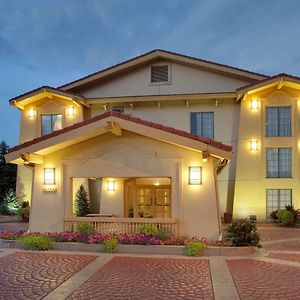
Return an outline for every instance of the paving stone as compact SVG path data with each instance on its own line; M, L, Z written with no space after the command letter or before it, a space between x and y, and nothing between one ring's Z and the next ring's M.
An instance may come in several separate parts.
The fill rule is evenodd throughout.
M260 261L256 261L252 259L240 259L236 260L228 260L227 262L229 267L240 297L242 299L265 299L276 299L295 300L300 299L300 289L299 284L300 272L300 268L291 266L280 265L278 264Z
M263 248L267 250L274 250L279 251L277 250L290 251L300 251L300 241L291 241L287 242L280 242L273 244L263 245Z
M283 260L288 261L296 262L300 263L300 253L298 254L294 253L288 254L290 253L270 253L267 257Z
M213 299L213 293L208 259L182 259L160 258L126 257L115 257L108 263L98 271L76 291L67 299L166 299Z
M68 279L75 273L94 260L97 257L89 255L77 255L59 254L39 253L17 252L0 258L0 300L15 299L41 299L58 286Z

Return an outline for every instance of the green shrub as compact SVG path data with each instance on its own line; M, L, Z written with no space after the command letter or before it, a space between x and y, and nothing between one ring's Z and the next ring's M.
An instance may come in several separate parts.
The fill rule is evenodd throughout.
M141 224L143 225L139 225L137 229L138 233L144 233L146 235L155 235L157 234L157 230L150 224Z
M278 217L276 215L278 211L279 210L276 210L270 213L270 218L274 220L276 223L278 221Z
M20 207L19 199L18 199L14 190L12 189L10 189L5 193L1 207L1 211L3 214L10 215L16 215L18 210Z
M93 234L95 231L92 224L90 223L84 222L80 222L82 223L78 223L78 225L76 227L76 231L81 232L79 233Z
M74 207L76 216L84 216L88 214L89 212L89 205L88 196L86 191L82 184L80 186L75 196Z
M30 221L29 220L30 214L30 210L29 203L28 201L24 201L21 203L21 207L18 208L17 213L19 220L26 222Z
M172 234L168 231L162 230L158 230L156 235L159 240L164 241L170 238Z
M51 247L50 242L51 242L49 238L44 236L24 236L19 239L22 241L25 248L25 249L30 250L49 250Z
M192 242L188 242L185 246L185 254L188 256L201 256L203 253L206 247L206 245L204 243L196 241L190 241Z
M279 223L283 225L293 225L294 223L294 213L292 211L285 209L283 210L279 210L276 214L278 222Z
M118 243L118 240L115 238L108 238L110 239L106 239L103 244L103 247L105 251L111 253L116 252L116 247Z
M235 221L228 225L225 236L225 241L229 242L232 246L242 247L245 246L259 246L259 244L260 238L258 233L257 230L255 222L246 220L237 220L239 221Z

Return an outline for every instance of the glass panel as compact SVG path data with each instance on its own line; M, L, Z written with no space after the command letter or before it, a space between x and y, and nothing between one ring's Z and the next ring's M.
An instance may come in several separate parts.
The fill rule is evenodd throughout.
M266 136L270 137L274 136L278 136L278 128L279 124L278 115L278 108L276 107L267 107L266 110Z
M214 138L214 113L212 112L200 112L196 113L192 113L191 118L193 118L193 122L191 123L195 122L196 123L191 125L192 133L194 133L198 135L210 138Z
M52 132L51 119L51 115L42 115L41 117L42 129L42 133L40 134L45 135Z
M267 151L267 177L270 178L277 178L279 177L279 173L278 156L278 149L276 148L268 148Z
M280 107L279 110L279 136L291 136L291 108L289 107Z
M279 209L285 209L286 205L291 205L292 203L292 190L290 189L268 189L267 192L267 209L266 207L267 213L267 218L269 218L271 213Z
M52 115L52 131L54 131L62 129L62 115L58 114L60 115Z
M287 178L291 177L291 149L289 148L283 148L279 149L279 177L283 178Z

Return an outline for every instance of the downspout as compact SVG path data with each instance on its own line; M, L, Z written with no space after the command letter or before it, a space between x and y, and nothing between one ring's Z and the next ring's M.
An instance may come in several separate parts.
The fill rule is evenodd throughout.
M214 179L216 195L216 201L218 220L219 237L219 241L222 241L222 225L220 212L220 208L219 195L217 181L217 175L221 173L222 169L227 165L228 160L224 159L219 159L217 163L214 168Z

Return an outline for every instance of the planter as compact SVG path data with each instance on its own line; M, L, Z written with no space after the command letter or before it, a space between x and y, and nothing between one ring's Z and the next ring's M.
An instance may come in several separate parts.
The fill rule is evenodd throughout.
M181 256L185 254L184 246L162 245L135 245L117 244L117 253L137 254L152 255L179 255ZM209 247L204 250L203 256L236 256L251 255L256 251L256 247ZM89 244L70 242L52 242L51 245L53 250L67 251L90 252L104 252L101 244ZM18 240L0 240L0 246L7 248L13 248L24 249L23 243Z

